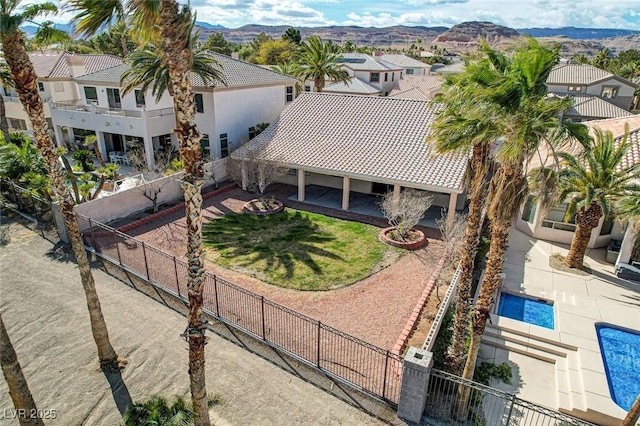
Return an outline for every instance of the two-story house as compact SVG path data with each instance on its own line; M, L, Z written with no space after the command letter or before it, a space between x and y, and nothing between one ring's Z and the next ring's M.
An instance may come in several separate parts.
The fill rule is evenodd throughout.
M53 128L48 101L74 103L80 99L76 84L72 79L85 74L94 72L123 63L120 58L110 55L88 55L74 54L67 52L31 52L29 56L38 77L38 89L42 98L45 103L44 112L50 128ZM7 120L11 131L25 131L32 134L31 125L28 116L19 100L15 91L11 88L4 88L0 86L0 91L5 102Z
M582 100L586 97L595 97L614 105L622 110L630 111L637 85L630 81L588 64L562 63L554 67L547 80L548 92L562 95L574 95ZM604 118L600 115L596 118Z
M75 103L51 102L51 111L55 133L60 145L81 140L88 134L97 134L99 148L106 159L111 152L125 152L134 146L144 146L146 162L153 164L155 151L166 146L177 146L177 139L171 130L176 126L172 99L166 92L157 103L149 90L145 94L138 90L124 95L120 88L120 79L128 65L120 65L77 77L73 80L79 89L81 101ZM222 67L227 85L220 84L206 85L195 73L190 76L195 95L196 111L196 121L203 138L201 142L204 154L213 158L223 158L243 143L255 136L257 124L273 121L294 97L295 79L273 71L219 54L214 54Z
M350 83L344 83L340 82L327 85L322 91L332 93L354 94L374 96L387 96L393 89L397 80L401 78L405 71L405 67L383 60L382 52L375 52L374 55L370 55L357 53L346 53L340 56L338 60L343 70L347 73L350 78ZM304 91L309 91L307 85ZM391 56L403 56L401 55L388 55Z

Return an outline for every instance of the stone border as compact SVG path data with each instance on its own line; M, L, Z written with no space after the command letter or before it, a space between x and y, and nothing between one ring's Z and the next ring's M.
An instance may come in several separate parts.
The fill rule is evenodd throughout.
M442 301L438 312L435 317L428 334L423 344L422 349L427 351L431 351L441 327L445 315L449 308L454 297L457 292L459 278L461 273L461 267L458 266L450 284L449 288Z
M117 231L125 233L131 230L162 218L185 208L185 203L183 202L170 208L148 216L144 218L118 228ZM203 195L203 200L210 198L229 191L237 187L238 186L234 183Z
M427 302L432 291L435 286L436 280L443 268L445 260L444 255L438 263L436 268L429 279L421 296L415 306L398 339L391 352L395 354L400 355L411 333L414 329L417 323L421 313L424 307Z
M395 247L404 249L409 250L416 250L424 247L429 243L423 232L417 229L413 228L412 230L418 233L420 237L418 240L410 242L402 242L394 240L385 235L396 228L393 227L388 227L381 230L379 235L379 239L383 242L387 244Z
M259 199L253 199L244 204L242 211L245 213L255 215L259 215L261 216L275 214L282 211L284 208L284 203L278 200L271 200L277 204L276 208L268 210L253 210L247 206L251 205L249 204L255 203Z

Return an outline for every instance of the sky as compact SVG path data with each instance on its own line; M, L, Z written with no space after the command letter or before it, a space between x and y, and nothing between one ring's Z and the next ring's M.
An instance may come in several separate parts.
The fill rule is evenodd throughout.
M247 24L305 26L312 27L332 25L354 25L368 27L384 27L396 25L421 26L450 26L467 21L488 21L515 29L537 27L554 28L568 26L588 28L608 28L640 30L640 0L394 0L201 0L179 0L180 4L189 1L196 11L198 20L231 28L236 28ZM66 13L55 17L55 22L67 22L71 16Z

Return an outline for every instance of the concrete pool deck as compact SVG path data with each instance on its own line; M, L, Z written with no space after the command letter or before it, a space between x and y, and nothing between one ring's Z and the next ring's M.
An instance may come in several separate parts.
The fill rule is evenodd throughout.
M569 246L535 239L513 228L510 234L509 247L504 269L505 277L503 291L554 301L555 328L552 330L496 315L492 315L483 339L483 346L480 355L481 359L498 363L509 361L514 368L512 385L494 383L498 388L515 393L523 399L565 412L598 424L619 424L626 414L611 398L597 336L595 324L601 322L640 331L640 284L618 278L614 273L614 265L605 261L606 248L588 250L585 262L592 270L591 275L579 275L552 269L549 265L549 256L553 253L567 254Z

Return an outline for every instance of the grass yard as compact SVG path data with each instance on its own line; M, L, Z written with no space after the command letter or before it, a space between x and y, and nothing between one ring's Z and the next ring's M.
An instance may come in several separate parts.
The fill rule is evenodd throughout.
M303 290L328 290L352 284L376 272L392 263L402 255L404 251L388 246L378 240L379 228L365 224L337 219L318 214L289 209L273 215L261 216L246 214L228 214L205 223L203 231L204 244L207 249L206 258L226 268L254 276L272 285Z

